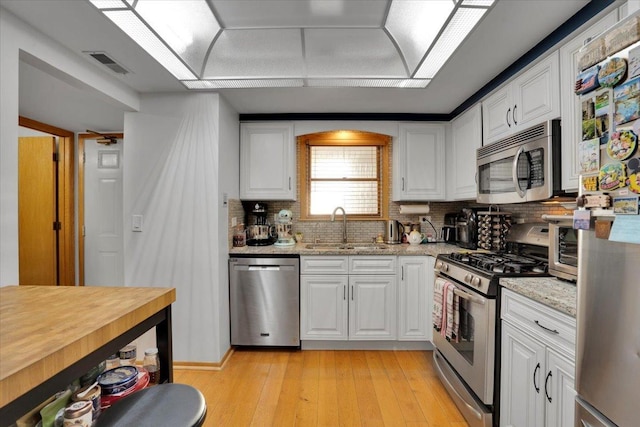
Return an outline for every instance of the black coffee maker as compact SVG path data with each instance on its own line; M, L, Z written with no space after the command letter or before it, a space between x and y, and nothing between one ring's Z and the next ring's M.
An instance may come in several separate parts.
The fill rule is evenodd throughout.
M440 242L441 241L448 243L457 244L457 231L456 224L459 213L455 212L453 213L446 213L444 217L444 224L441 230Z
M456 221L457 237L457 245L463 248L470 249L477 249L478 237L478 233L477 210L468 208L463 208Z

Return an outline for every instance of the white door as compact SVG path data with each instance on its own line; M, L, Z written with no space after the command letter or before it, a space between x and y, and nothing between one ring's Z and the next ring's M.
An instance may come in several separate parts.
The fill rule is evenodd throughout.
M348 275L300 275L300 282L300 333L301 339L340 340L347 340L348 313L347 295Z
M512 118L511 86L507 85L493 94L482 103L483 137L483 145L487 145L497 140L510 134L515 125Z
M394 340L396 336L396 296L395 275L366 275L358 276L350 275L349 280L349 340Z
M544 402L543 397L544 393L545 367L545 347L541 344L508 323L503 321L502 337L501 386L500 425L505 427L509 426L520 427L535 427L544 425Z
M518 129L525 129L544 120L560 117L560 94L559 55L557 51L547 57L514 81L512 94L513 104L513 119Z
M547 350L547 372L544 383L546 406L546 421L545 426L550 427L574 426L575 418L575 399L576 395L575 386L575 366L573 362L552 350Z
M108 146L99 144L94 140L86 139L85 144L84 202L85 246L84 254L85 266L84 271L85 278L84 283L89 286L123 286L124 282L123 261L123 205L122 164L122 148L123 140L119 139L117 144L112 144Z
M400 270L398 285L399 289L398 318L398 340L422 341L431 339L431 305L428 298L430 281L427 276L434 277L433 269L428 269L428 257L408 256L399 258Z

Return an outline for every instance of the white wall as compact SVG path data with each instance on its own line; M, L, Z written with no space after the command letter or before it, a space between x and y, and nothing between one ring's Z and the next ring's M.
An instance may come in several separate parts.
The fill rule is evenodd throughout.
M222 202L222 192L228 192L232 197L238 193L238 117L217 94L200 94L162 94L142 97L140 113L125 113L124 198L125 247L125 286L171 286L177 289L177 298L173 308L173 348L175 361L204 362L219 362L229 347L227 260L227 214ZM144 215L143 232L130 232L131 217L134 213Z
M118 81L102 73L72 52L56 43L0 6L0 237L0 287L18 283L18 269L17 162L19 99L19 69L20 55L29 55L35 58L57 77L69 83L99 95L103 98L126 109L135 110L139 107L139 99L137 93Z

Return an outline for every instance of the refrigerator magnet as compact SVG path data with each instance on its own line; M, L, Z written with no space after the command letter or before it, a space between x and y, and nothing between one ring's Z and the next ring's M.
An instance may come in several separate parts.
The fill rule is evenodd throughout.
M626 180L625 171L625 164L618 162L608 163L601 167L599 174L599 187L601 191L607 191L614 190L622 186Z
M635 152L637 145L637 135L631 130L624 130L622 131L613 132L609 141L606 147L606 151L609 157L614 160L625 160L631 157Z
M623 58L614 57L603 64L598 73L598 80L601 86L606 87L614 87L624 79L627 71L627 61Z
M613 197L613 209L615 214L634 215L638 215L638 204L639 196L620 196L618 197Z
M584 71L578 74L575 85L575 93L579 95L584 94L590 92L594 90L600 86L598 79L599 66L595 66Z

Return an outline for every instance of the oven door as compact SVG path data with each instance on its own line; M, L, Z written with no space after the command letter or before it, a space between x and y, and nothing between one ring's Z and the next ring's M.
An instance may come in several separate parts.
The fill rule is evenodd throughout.
M459 299L459 333L457 338L448 340L434 324L433 341L435 346L482 402L488 405L493 405L495 324L496 306L496 300L488 298L454 281L436 274L436 280L446 280L455 285L455 294Z

